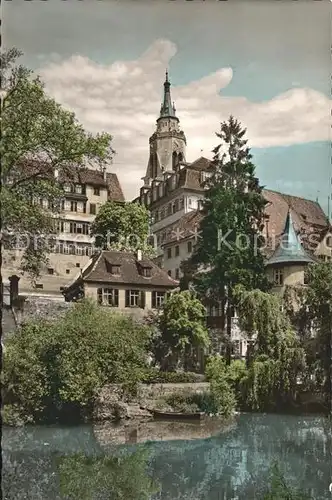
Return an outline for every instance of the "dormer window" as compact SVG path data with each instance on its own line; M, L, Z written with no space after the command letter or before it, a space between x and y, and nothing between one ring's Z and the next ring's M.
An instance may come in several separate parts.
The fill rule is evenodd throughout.
M141 275L144 277L150 278L152 275L152 268L147 266L143 266L145 267L141 267Z
M111 265L111 274L116 275L120 275L120 265Z
M211 177L211 173L210 172L206 172L205 171L201 172L201 182L204 183Z

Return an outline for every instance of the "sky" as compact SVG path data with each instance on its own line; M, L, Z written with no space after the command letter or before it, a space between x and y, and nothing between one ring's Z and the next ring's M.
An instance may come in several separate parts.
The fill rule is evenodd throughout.
M11 0L2 3L3 48L16 47L24 52L22 62L38 73L45 83L47 92L66 108L72 110L86 129L94 133L104 131L111 133L116 154L111 169L118 174L127 200L137 196L147 167L150 136L154 131L160 108L166 67L169 71L172 95L181 126L187 138L187 161L193 161L200 156L212 157L211 149L220 143L215 134L220 128L220 123L233 114L246 129L258 177L267 188L318 200L325 210L331 189L331 103L330 78L331 2L323 0L231 0L225 1L205 0L64 0L31 1Z

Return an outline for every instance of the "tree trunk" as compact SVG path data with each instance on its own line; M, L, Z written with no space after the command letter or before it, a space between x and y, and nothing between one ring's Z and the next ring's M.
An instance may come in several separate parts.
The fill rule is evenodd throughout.
M231 287L228 287L228 296L226 314L226 332L227 336L226 355L226 365L230 365L231 362L232 346L231 338L232 334L232 298Z

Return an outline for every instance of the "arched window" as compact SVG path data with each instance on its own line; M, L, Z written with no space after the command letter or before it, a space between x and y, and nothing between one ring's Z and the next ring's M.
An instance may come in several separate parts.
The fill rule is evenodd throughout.
M178 164L178 156L176 152L174 151L172 155L172 170L176 171Z
M157 165L158 167L157 155L155 151L151 156L151 177L153 178L157 177Z

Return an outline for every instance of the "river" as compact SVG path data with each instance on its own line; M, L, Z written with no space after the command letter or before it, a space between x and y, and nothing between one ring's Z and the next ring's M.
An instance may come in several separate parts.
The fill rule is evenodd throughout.
M271 465L277 460L287 480L294 486L306 490L314 500L326 500L332 497L328 487L332 480L332 434L331 421L325 417L315 416L305 416L242 414L230 422L212 420L205 423L155 422L117 426L46 427L4 428L2 441L3 451L3 499L8 500L58 500L62 499L99 500L113 499L140 500L247 500L262 499Z

